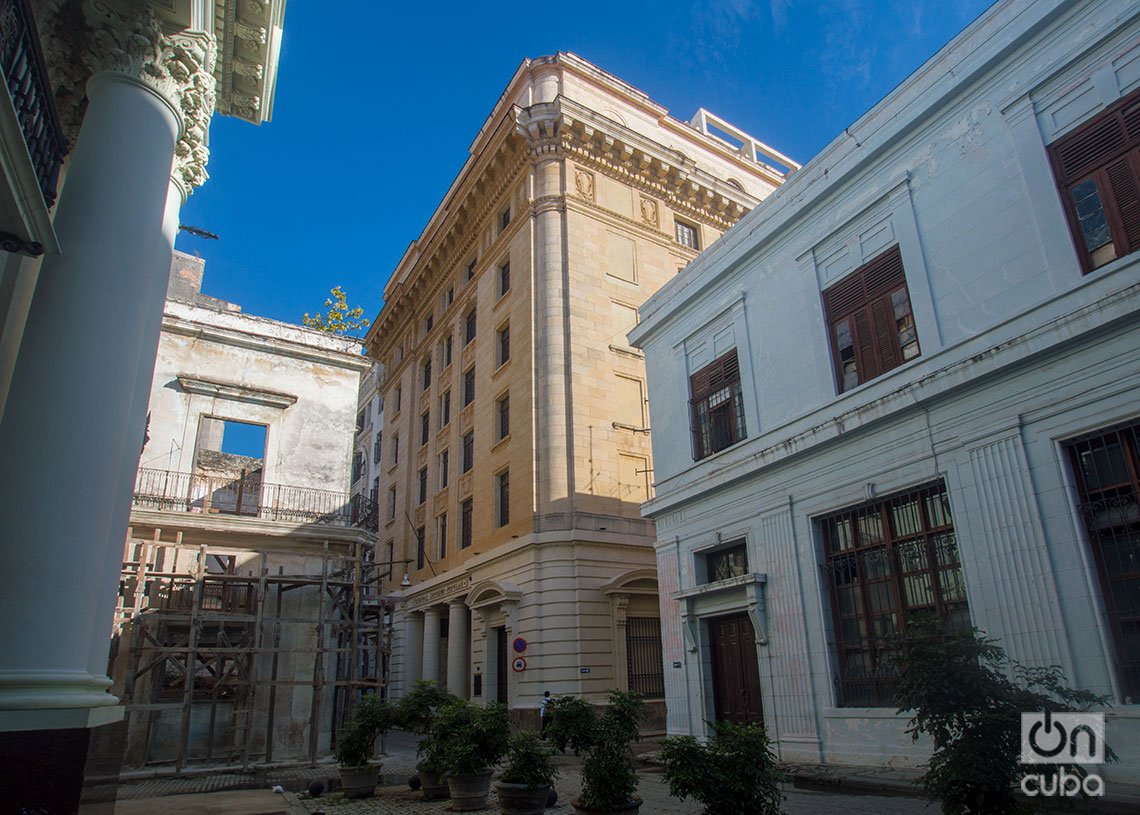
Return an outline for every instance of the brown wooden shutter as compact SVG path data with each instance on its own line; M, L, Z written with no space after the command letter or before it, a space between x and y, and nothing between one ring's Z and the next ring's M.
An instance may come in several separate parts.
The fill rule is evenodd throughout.
M1117 116L1110 116L1107 120L1095 124L1087 129L1075 132L1056 147L1057 162L1065 183L1074 181L1111 157L1125 147L1126 139L1121 119Z
M727 384L738 381L740 377L737 350L733 349L707 365L691 376L690 383L690 391L692 400L697 401L721 389Z
M857 311L852 315L854 327L854 341L860 382L866 381L882 372L875 349L874 335L871 318L866 308Z
M875 342L881 364L880 373L890 370L900 364L900 352L898 341L897 325L895 320L889 293L872 302L872 312L874 324Z
M1137 187L1135 153L1123 157L1107 166L1105 170L1112 196L1115 200L1117 212L1128 246L1118 248L1118 255L1122 255L1140 247L1140 194Z

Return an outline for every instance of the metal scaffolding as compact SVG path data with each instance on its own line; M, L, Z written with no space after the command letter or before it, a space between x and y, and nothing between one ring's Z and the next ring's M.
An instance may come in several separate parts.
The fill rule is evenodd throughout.
M188 765L241 767L280 762L316 762L335 746L336 733L363 692L386 695L391 638L391 601L381 596L372 540L367 536L302 543L267 539L266 545L186 543L183 532L155 528L148 538L136 538L134 527L128 531L110 657L114 691L125 703L128 732L124 768L170 765L180 774Z

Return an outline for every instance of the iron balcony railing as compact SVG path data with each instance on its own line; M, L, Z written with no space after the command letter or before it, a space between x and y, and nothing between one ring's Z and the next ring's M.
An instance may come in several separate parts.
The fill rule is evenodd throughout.
M377 509L373 500L363 495L350 496L343 492L262 482L259 473L224 476L208 475L144 468L139 468L133 498L134 507L179 512L233 515L269 520L325 524L345 527L354 526L375 529Z
M46 206L50 208L54 205L59 172L68 150L60 122L29 0L0 0L0 65L24 138Z

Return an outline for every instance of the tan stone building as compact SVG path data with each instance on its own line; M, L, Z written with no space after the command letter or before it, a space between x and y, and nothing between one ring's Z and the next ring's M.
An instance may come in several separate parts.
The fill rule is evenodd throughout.
M458 694L485 701L504 700L514 711L533 711L546 690L600 699L610 687L628 688L662 699L663 686L653 524L641 518L638 506L650 496L652 477L642 355L625 340L640 304L782 181L798 165L702 110L691 124L676 120L644 94L571 53L524 61L476 137L466 163L418 239L413 241L384 290L385 304L367 337L368 352L385 366L378 558L392 560L390 590L398 596L391 682L397 694L419 678L438 679ZM407 570L411 586L397 585Z

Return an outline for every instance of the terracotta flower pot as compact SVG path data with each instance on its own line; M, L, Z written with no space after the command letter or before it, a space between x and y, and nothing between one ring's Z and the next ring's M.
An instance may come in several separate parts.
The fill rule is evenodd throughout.
M447 779L452 801L451 807L452 811L468 811L486 809L492 774L492 770L488 769L480 773L462 774L448 774Z
M495 787L497 792L500 808L500 812L504 815L543 815L546 807L551 785L544 785L540 787L530 787L524 784L510 783L495 781Z
M354 798L367 797L373 796L378 782L379 763L355 767L340 767L339 772L342 791L346 797Z

